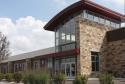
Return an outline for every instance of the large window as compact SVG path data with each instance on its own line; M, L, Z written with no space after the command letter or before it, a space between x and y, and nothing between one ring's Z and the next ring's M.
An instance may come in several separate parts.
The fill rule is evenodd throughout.
M89 20L92 21L105 25L110 26L114 28L120 28L120 22L119 22L115 20L113 20L104 16L102 16L93 12L86 10L84 10L83 14L82 14L84 18Z
M96 72L99 71L99 53L97 52L91 52L91 57L92 67L92 71Z
M14 66L14 72L23 71L25 71L25 63L15 63Z
M36 70L40 68L40 61L38 59L37 61L33 61L33 69Z
M75 39L76 41L75 34L75 22L74 18L70 18L69 20L64 22L60 25L59 25L55 31L55 35L56 41L55 39L56 44L55 42L56 48L57 53L59 51L63 51L70 50L75 48Z
M57 74L61 72L61 73L66 74L64 75L68 78L74 78L76 74L76 59L74 58L61 58L63 59L59 59L55 60L55 73Z
M75 65L76 61L75 63L75 58L68 58L66 59L62 59L61 62L61 71L69 78L71 78L75 76L76 74L76 63Z
M48 68L51 69L53 68L53 59L52 58L48 58Z

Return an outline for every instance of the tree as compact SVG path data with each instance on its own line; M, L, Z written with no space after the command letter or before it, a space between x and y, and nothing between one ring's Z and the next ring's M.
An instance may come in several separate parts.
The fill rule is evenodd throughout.
M9 47L9 40L8 42L7 37L0 32L0 61L7 59L10 54Z

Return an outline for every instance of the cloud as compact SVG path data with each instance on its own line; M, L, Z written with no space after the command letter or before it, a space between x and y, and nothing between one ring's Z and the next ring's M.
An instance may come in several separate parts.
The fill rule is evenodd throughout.
M0 31L7 36L9 41L10 41L10 48L13 54L13 55L22 53L31 51L35 50L49 47L54 46L54 33L52 32L47 31L43 29L43 27L46 23L46 22L39 20L38 20L31 16L26 16L28 17L24 17L20 18L14 22L9 18L0 18Z

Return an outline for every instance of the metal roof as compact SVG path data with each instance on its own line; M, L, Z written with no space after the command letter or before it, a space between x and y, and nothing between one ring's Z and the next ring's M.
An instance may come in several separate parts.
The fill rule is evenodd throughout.
M82 1L83 0L79 1L66 8L59 13L48 22L44 27L45 30L54 31L55 27L61 23L59 22L61 22L66 19L66 18L79 11L84 10L84 9L89 10L93 12L97 13L104 16L115 20L120 22L124 22L125 20L125 16L124 15L114 11L102 6L95 3L89 0L84 0Z
M39 56L45 55L48 54L55 53L55 47L51 47L49 48L43 49L30 52L21 54L8 57L8 59L6 60L4 60L0 63L5 63L11 61L16 61L25 59L29 58L33 58Z

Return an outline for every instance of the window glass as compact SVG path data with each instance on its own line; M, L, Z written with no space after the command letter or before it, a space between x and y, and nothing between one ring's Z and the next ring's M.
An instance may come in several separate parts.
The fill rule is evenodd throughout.
M58 26L55 36L56 34L55 38L56 38L55 42L56 40L55 44L57 47L56 48L58 49L54 49L57 51L62 50L62 51L66 50L70 50L71 49L71 45L69 45L70 43L75 41L75 27L76 29L75 25L75 21L73 17L72 18L68 18L66 22L65 20L65 23L59 26Z
M89 20L93 20L94 18L94 16L90 14L88 14L88 18Z
M86 18L87 20L88 16L88 15L86 11L84 11L84 18Z
M110 26L110 21L108 20L106 20L105 24L109 26Z
M62 73L63 73L67 76L65 77L72 78L73 77L74 78L76 74L76 63L75 65L76 61L75 63L75 58L63 58L65 59L61 59L61 69Z
M60 39L56 38L56 47L59 43L59 40Z
M111 22L114 20L109 20L104 17L99 15L100 14L96 14L90 11L86 10L85 11L84 9L83 14L82 16L86 19L96 22L100 23L101 24L102 24L116 28L120 28L120 25L115 22Z
M103 18L99 18L99 23L104 24L105 24L105 20Z
M75 40L75 35L71 35L71 41L74 42Z
M66 46L64 45L62 46L61 47L61 51L65 51L66 50Z
M65 38L67 37L63 36L62 35L61 44L64 44L66 39Z
M71 49L75 49L76 47L75 43L71 43L70 46Z
M75 62L75 58L70 58L71 63L72 62Z
M70 35L66 35L66 43L70 43Z
M57 60L55 60L55 73L58 73L59 71L60 66L59 68L60 65L60 62L57 58Z
M57 30L56 32L55 35L56 33L56 38L60 37L59 36L59 32Z
M99 22L99 18L96 16L94 16L94 20L95 22Z
M115 28L116 28L116 24L113 22L111 22L111 26Z
M65 59L62 59L61 62L64 63L65 63Z
M120 28L120 24L117 24L116 22L116 28Z
M57 52L59 52L59 47L57 45L55 48L56 53Z
M61 71L64 75L65 73L65 64L61 64Z
M70 62L70 58L67 58L66 61L66 63Z
M99 53L97 52L92 52L91 55L91 59L92 67L92 71L99 71Z
M52 58L49 58L48 61L48 68L52 68Z

